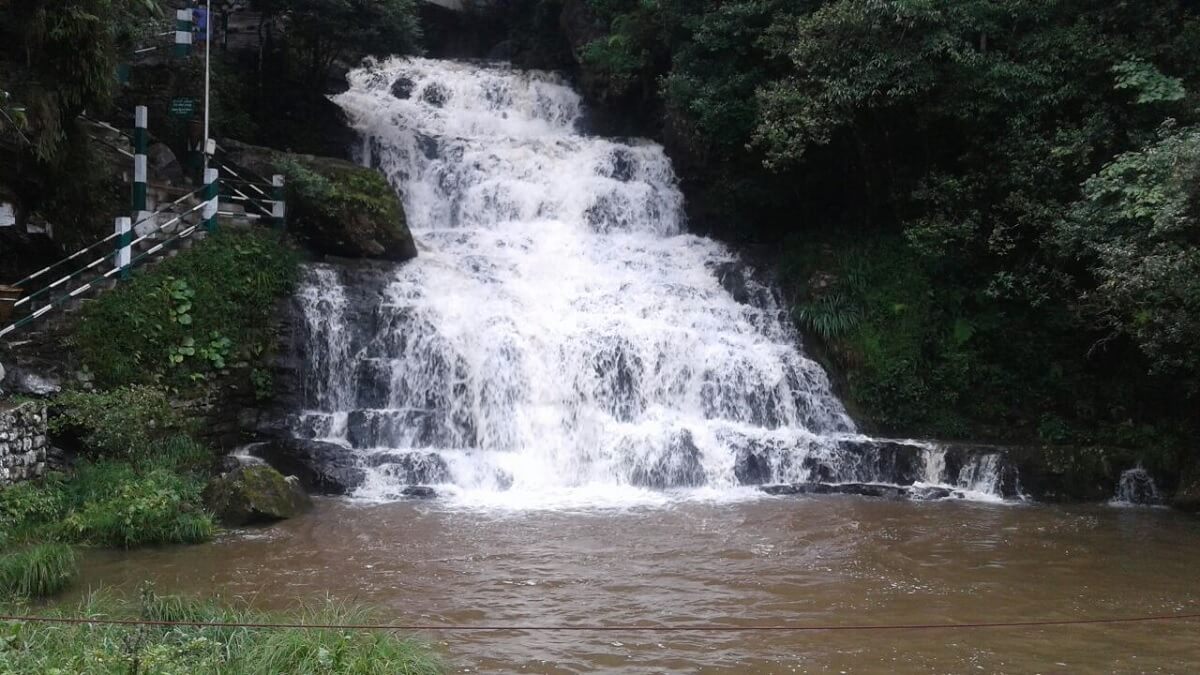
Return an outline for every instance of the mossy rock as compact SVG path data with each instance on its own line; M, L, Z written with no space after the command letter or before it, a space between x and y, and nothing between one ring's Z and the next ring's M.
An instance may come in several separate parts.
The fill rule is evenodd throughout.
M288 227L291 232L313 252L323 255L396 261L403 261L416 257L417 251L399 195L380 172L339 159L286 153L224 140L223 145L229 148L233 162L265 176L281 174L285 177Z
M276 521L296 516L312 508L311 500L295 478L286 478L276 470L266 465L250 465L239 467L212 480L205 490L204 497L206 505L225 525L234 526Z

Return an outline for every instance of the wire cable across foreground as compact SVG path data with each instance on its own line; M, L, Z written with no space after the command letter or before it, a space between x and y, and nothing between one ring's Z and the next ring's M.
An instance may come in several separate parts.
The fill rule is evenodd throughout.
M0 623L86 624L122 626L179 627L224 629L252 629L431 632L436 631L463 632L536 632L655 633L788 632L816 632L837 631L846 632L1025 628L1151 623L1200 620L1200 613L1125 617L953 623L846 624L808 625L775 624L771 625L561 625L553 626L517 625L380 624L339 624L176 621L90 617L65 617L0 615Z

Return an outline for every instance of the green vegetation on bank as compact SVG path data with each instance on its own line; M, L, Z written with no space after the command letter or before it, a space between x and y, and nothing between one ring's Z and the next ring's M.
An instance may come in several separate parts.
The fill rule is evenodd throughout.
M128 626L93 624L47 624L25 623L0 626L0 671L8 673L83 673L126 675L130 673L241 673L250 674L307 673L371 675L434 675L444 669L428 646L398 637L392 632L329 630ZM385 622L360 609L328 602L281 616L208 602L159 595L144 587L139 601L133 602L102 594L89 595L78 606L55 610L54 616L218 623L265 623L278 622L335 625ZM0 605L0 610L17 613L41 613L23 605Z
M51 402L51 432L62 443L78 448L81 457L71 472L0 490L0 591L35 596L55 593L73 578L74 560L67 545L119 547L203 542L215 535L216 523L204 506L203 493L217 459L213 450L194 439L201 421L189 418L178 402L217 386L232 367L255 368L270 354L274 339L262 312L288 293L296 276L297 254L273 232L227 233L212 236L154 267L138 271L132 280L97 298L80 314L69 344L81 368L100 387L65 391Z
M207 475L197 467L206 459L211 463L211 452L185 437L173 437L155 443L145 449L141 459L107 459L85 460L68 475L54 474L40 481L19 484L0 491L0 524L3 528L0 548L6 550L47 541L126 548L147 545L202 542L211 538L216 529L212 517L205 511L200 497Z
M1196 143L1200 115L1200 10L1186 2L923 0L541 0L563 9L585 91L634 120L652 119L670 148L690 195L694 226L731 241L769 245L796 301L796 319L825 344L861 419L897 433L1066 443L1130 445L1187 462L1187 440L1199 426L1200 366L1194 344L1199 327L1200 159Z
M259 231L250 233L224 232L207 238L187 252L166 261L92 302L83 312L73 340L83 367L94 374L98 385L108 387L137 383L183 386L200 382L220 373L237 360L255 360L270 348L270 325L262 316L291 288L296 276L297 256L275 233Z

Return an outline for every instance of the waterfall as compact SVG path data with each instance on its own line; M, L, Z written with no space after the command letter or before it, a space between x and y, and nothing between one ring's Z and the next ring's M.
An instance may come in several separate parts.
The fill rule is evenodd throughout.
M920 481L926 470L927 445L877 444L859 435L818 364L805 356L787 313L732 250L715 241L685 233L682 195L664 148L643 140L594 138L581 132L582 100L559 76L501 66L414 59L375 61L350 74L350 90L335 97L363 138L362 160L381 170L399 191L420 247L419 258L375 275L324 265L311 265L297 298L305 318L304 410L293 425L297 436L336 441L352 451L368 477L355 494L367 499L396 499L409 484L429 484L467 503L625 503L660 500L681 490L707 495L734 494L740 485L802 481Z
M1145 505L1157 505L1162 504L1163 500L1150 473L1140 466L1123 471L1120 476L1116 492L1109 503L1118 506Z

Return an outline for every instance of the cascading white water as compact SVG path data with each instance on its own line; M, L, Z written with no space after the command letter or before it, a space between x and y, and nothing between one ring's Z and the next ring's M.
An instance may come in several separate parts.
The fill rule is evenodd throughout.
M299 298L306 316L309 356L304 395L309 409L296 423L297 434L337 441L352 448L369 475L357 496L392 500L409 484L438 484L461 501L517 504L634 502L664 500L663 488L690 488L710 495L729 493L738 483L890 479L875 468L879 453L848 453L846 445L860 438L819 366L801 353L793 328L768 291L746 276L735 254L717 242L684 233L683 199L664 149L646 141L595 138L580 133L581 98L555 75L498 66L393 58L350 73L350 90L336 98L363 137L363 160L381 169L400 192L421 252L417 259L397 268L351 319L345 286L334 267L313 265ZM718 277L733 277L754 301L738 302Z
M1115 494L1109 503L1115 506L1147 506L1160 505L1164 502L1151 474L1141 466L1123 471L1120 476Z

